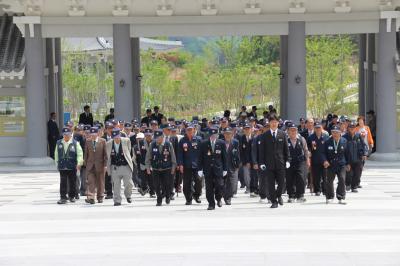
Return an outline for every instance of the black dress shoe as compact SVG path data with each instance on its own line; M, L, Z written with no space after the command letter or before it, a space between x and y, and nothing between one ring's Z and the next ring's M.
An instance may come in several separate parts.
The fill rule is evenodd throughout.
M95 204L95 200L93 199L85 199L85 202L89 204Z
M67 200L65 199L61 199L56 203L59 204L66 204L67 202Z
M162 206L162 203L161 202L157 202L156 206Z
M220 199L217 203L218 208L219 207L222 207L222 201Z
M171 195L170 198L170 200L175 200L175 199L174 195Z
M98 203L103 203L103 199L98 199Z
M320 196L322 194L320 192L316 192L315 195L316 196Z
M231 200L225 200L225 204L227 205L231 205Z
M170 200L172 200L170 198L166 198L166 203L167 205L170 204Z
M132 199L131 198L127 198L127 202L130 203L132 203Z
M192 201L188 201L184 204L187 205L192 205Z
M113 199L113 195L108 195L104 198L107 199Z
M116 203L115 201L114 206L121 206L121 203L117 202Z
M281 205L283 205L283 201L282 197L279 197L278 200L279 205L283 206Z
M196 203L200 204L201 202L200 198L196 197L194 199Z
M75 198L70 198L69 200L71 203L75 203L76 202Z
M215 210L215 206L210 206L206 209L209 210Z
M274 204L273 202L270 208L278 208L278 203L275 202Z
M150 198L156 198L155 194L150 194Z
M75 198L77 200L81 199L80 198L79 194L77 194Z

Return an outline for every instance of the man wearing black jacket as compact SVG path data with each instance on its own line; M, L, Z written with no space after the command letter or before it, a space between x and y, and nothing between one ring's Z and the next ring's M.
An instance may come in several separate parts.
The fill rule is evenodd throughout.
M224 133L226 151L227 155L227 168L228 172L225 181L224 195L225 205L231 205L231 199L237 191L238 181L238 172L241 160L240 159L239 145L239 141L233 138L233 132L232 128L228 127L224 129L223 135Z
M258 163L262 172L262 179L267 179L270 199L272 203L271 208L278 208L278 203L283 206L283 200L281 196L285 188L285 169L290 167L291 158L289 153L288 140L286 135L283 131L278 129L279 119L275 114L271 114L269 121L270 125L270 130L260 135L259 140L260 155ZM275 189L275 183L279 186Z
M93 116L91 112L90 114L90 106L86 105L85 107L84 105L84 112L80 114L79 119L78 125L79 124L89 125L93 126Z
M49 154L52 159L54 159L54 154L57 140L60 139L60 134L58 126L56 120L56 114L57 113L53 112L50 114L50 118L47 124L47 128L48 136L47 135L49 150Z
M347 140L348 163L350 170L346 172L346 189L347 191L351 190L354 194L358 192L357 188L360 182L363 166L368 154L368 149L366 149L367 145L364 140L359 133L356 133L356 126L357 126L355 122L351 122L348 127L348 132L342 137Z
M218 129L212 126L209 130L209 139L202 142L200 146L199 160L198 167L198 175L201 177L205 176L206 190L206 197L209 204L208 210L215 210L215 200L217 200L218 207L222 207L222 203L221 201L223 194L224 182L223 178L227 175L227 160L225 142L219 139L218 138Z

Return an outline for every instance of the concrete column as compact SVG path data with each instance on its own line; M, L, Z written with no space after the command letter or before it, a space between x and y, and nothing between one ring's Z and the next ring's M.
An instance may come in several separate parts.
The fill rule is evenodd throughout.
M288 95L288 36L283 34L280 38L280 90L280 115L281 117L286 118L288 114L287 115L288 105L287 99Z
M378 61L377 84L376 102L377 126L377 153L382 154L386 154L386 156L396 157L397 138L396 103L396 71L394 59L396 52L396 31L394 22L392 22L392 27L391 32L387 32L386 24L386 20L381 19L379 24L378 45Z
M133 98L133 86L132 53L130 37L130 24L113 24L113 51L115 71L114 74L114 89L115 91L114 96L115 116L117 119L121 119L129 121L133 118L134 111Z
M366 61L366 52L367 46L366 42L367 38L366 34L360 34L359 37L359 102L358 100L359 108L359 115L361 115L365 116L366 112L366 96L365 98L366 90L366 82L365 77L366 79L364 64Z
M375 78L374 65L376 62L376 52L375 54L376 46L375 44L376 40L376 35L374 34L368 34L367 39L367 67L366 76L367 74L366 81L366 87L365 100L366 98L365 107L366 111L373 110L375 110Z
M287 107L287 118L297 123L300 117L306 117L306 62L305 31L305 22L289 22L288 49L288 84Z
M25 31L25 47L26 69L26 133L27 142L26 158L21 160L21 164L26 164L30 165L35 164L49 164L52 160L47 157L47 131L46 122L47 118L45 100L46 93L45 88L46 88L44 71L45 67L44 56L44 44L41 32L41 25L34 25L34 37L30 36L29 26L26 24Z
M140 122L141 112L141 76L140 55L140 39L136 37L135 38L131 38L132 56L133 78L133 118L137 118Z
M64 115L63 96L62 75L62 62L61 43L61 39L59 38L55 38L54 41L54 47L55 69L55 82L57 90L57 101L58 105L57 112L58 122L60 130L62 129L64 122L63 113Z

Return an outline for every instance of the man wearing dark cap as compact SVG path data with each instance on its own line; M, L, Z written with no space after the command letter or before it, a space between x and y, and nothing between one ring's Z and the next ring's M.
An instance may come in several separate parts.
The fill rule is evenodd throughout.
M240 153L241 159L243 166L243 175L244 181L246 188L245 193L248 194L255 191L251 191L250 182L251 184L251 177L255 174L253 170L251 169L253 168L252 161L252 150L251 152L253 139L252 133L252 129L250 124L246 123L243 128L243 130L244 134L241 136L240 141Z
M113 199L113 192L111 176L106 172L105 175L105 190L106 194L105 199ZM114 127L113 122L109 121L108 120L105 124L105 132L102 138L107 142L111 140L112 140L112 131Z
M191 205L193 198L197 203L201 203L200 197L202 193L202 179L198 175L198 161L201 139L193 134L195 134L194 124L189 123L186 128L186 132L183 138L179 141L177 154L177 158L178 168L180 172L183 176L183 192L185 196L186 201L186 205Z
M198 165L198 173L200 177L205 177L206 191L206 196L208 203L208 210L215 210L215 199L217 202L218 207L222 207L222 201L224 185L224 178L227 174L227 160L226 149L224 141L218 139L218 129L215 127L211 127L209 130L209 139L202 142L200 146L199 160Z
M314 133L309 136L307 140L308 149L311 154L311 176L312 184L310 184L310 189L311 193L315 193L315 196L320 196L321 192L325 192L325 188L322 184L326 179L326 170L324 166L324 162L326 158L325 153L325 143L329 138L328 132L323 131L322 123L318 122L315 122L314 127Z
M98 128L93 126L90 130L90 140L86 141L84 156L84 163L86 168L87 182L87 199L85 200L87 203L94 204L96 198L99 204L103 202L104 184L104 180L107 164L106 145L106 141L103 139L98 137Z
M167 141L165 141L163 133L160 129L154 132L154 136L155 140L151 143L149 151L146 155L146 165L147 173L153 175L154 184L157 196L157 206L161 206L163 198L167 199L166 200L166 204L170 203L172 192L172 187L173 187L171 175L175 175L176 166L177 166L175 154L174 149L171 143Z
M56 203L61 204L67 204L67 191L70 202L75 202L76 193L76 189L77 171L79 171L81 166L83 163L83 154L82 149L80 145L77 141L72 138L72 130L67 127L63 127L62 132L63 138L57 141L55 151L55 162L58 169L60 173L60 200Z
M135 147L135 152L137 160L137 164L139 179L141 182L139 192L143 197L147 193L149 193L150 197L153 198L155 197L155 191L153 179L152 175L147 173L145 164L146 154L150 151L150 146L153 140L153 131L149 128L144 129L144 139L137 141L137 145Z
M346 170L350 170L348 166L348 161L347 141L341 135L341 131L339 126L332 126L331 130L332 134L331 138L325 143L325 152L326 158L324 162L324 167L327 168L327 178L325 196L326 194L326 204L332 203L335 196L334 187L334 181L337 175L338 183L336 192L336 196L340 204L346 204L345 200L346 194L345 182Z
M130 139L128 138L121 137L121 133L120 129L115 128L117 129L113 129L112 134L113 139L107 142L106 147L107 159L108 157L107 170L111 177L113 186L114 194L113 193L114 206L120 206L122 201L121 194L121 181L123 181L124 187L124 194L128 203L132 202L131 198L133 185L132 177L133 165L134 160L132 159L131 152L131 147Z
M226 153L227 159L227 175L225 179L224 188L224 200L226 205L231 205L231 200L233 195L237 193L238 183L238 172L241 162L240 158L239 141L233 138L233 132L232 128L228 127L223 131L225 142Z
M252 106L252 108L251 112L250 112L246 115L250 118L251 117L255 117L253 118L257 119L257 106Z
M289 198L288 202L293 203L295 199L299 202L302 203L306 201L304 197L305 192L306 180L306 169L310 164L309 158L309 154L306 141L302 136L298 134L298 127L293 123L288 124L288 143L291 160L290 167L286 171L286 185L287 191Z
M348 132L342 137L347 140L348 164L348 168L346 174L346 189L347 191L351 190L354 194L358 192L357 188L360 182L360 179L362 174L363 166L368 154L368 149L366 149L367 145L364 140L359 133L355 131L357 126L356 122L350 122L348 128Z
M291 159L288 144L288 140L286 134L282 130L278 129L279 119L274 113L269 118L270 130L262 134L259 138L260 143L259 145L260 153L259 151L258 165L262 171L260 177L260 187L264 189L268 188L269 191L268 194L272 203L271 208L277 208L279 202L279 205L283 205L282 194L285 188L285 169L289 168ZM260 189L260 197L263 203L267 194L267 192ZM279 186L275 189L275 183ZM263 184L267 181L267 185Z

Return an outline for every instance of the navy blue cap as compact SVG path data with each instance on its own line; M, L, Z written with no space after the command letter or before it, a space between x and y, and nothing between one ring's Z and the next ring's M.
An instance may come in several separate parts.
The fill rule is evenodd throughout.
M218 134L218 129L216 127L212 127L208 129L209 134L211 135Z
M351 121L348 126L349 128L353 128L357 127L357 123L355 121Z
M247 123L245 123L243 127L246 128L251 128L251 125Z
M147 135L152 135L153 134L153 130L151 128L147 128L144 130L144 134Z
M153 124L158 125L158 121L156 120L152 120L150 123L152 126Z
M321 128L322 126L323 125L319 122L315 122L314 125L315 128Z
M112 138L117 138L121 137L120 133L120 129L118 128L114 128L112 131Z
M90 131L91 126L89 125L84 125L83 130L86 131Z
M105 122L105 128L113 128L113 123L109 121Z
M297 127L295 123L289 122L286 126L288 127L286 128L292 129L293 128L297 129Z
M332 127L331 132L337 131L335 132L339 131L340 132L341 131L339 126L336 125Z
M237 123L236 122L232 122L231 124L230 122L230 126L232 129L237 127Z
M126 122L125 124L124 122L124 127L127 128L132 128L132 124L128 122Z
M62 134L65 135L71 135L72 133L72 132L71 128L67 127L63 127L62 130Z
M177 131L177 127L175 125L171 125L170 130L173 131Z
M90 130L90 134L98 134L98 128L96 127L91 127Z
M186 126L186 128L194 128L194 124L192 123L187 123Z
M161 130L157 130L155 131L154 132L154 137L157 138L163 136L163 132Z
M224 129L223 132L224 133L232 133L233 131L231 127L228 127Z
M73 127L74 125L73 121L70 120L66 122L65 125L67 127Z

